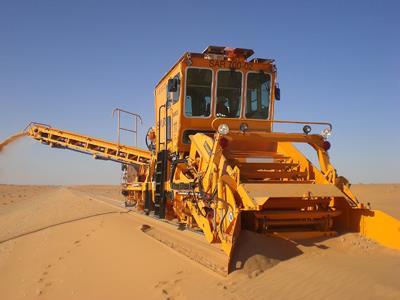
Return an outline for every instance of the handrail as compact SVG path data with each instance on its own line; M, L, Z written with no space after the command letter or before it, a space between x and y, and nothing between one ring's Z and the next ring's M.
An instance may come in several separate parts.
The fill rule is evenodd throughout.
M265 120L268 122L272 123L289 124L294 124L311 125L325 125L329 126L329 130L332 131L333 127L331 123L325 122L318 122L300 121L280 120Z
M30 126L35 126L37 125L49 128L51 128L51 126L47 124L38 122L31 122L24 128L23 132L26 132L28 128L32 127Z
M123 130L129 132L131 132L135 134L135 146L137 146L138 126L138 118L140 121L141 126L143 123L141 116L138 114L127 111L120 108L115 108L112 113L113 118L115 114L117 111L118 117L118 133L117 142L118 148L120 145L120 131ZM132 116L135 117L135 123L134 121L135 126L134 129L130 129L121 127L121 112Z
M221 124L225 123L229 124L229 122L233 122L238 126L242 123L252 122L253 121L257 121L257 127L263 127L264 122L270 123L271 124L275 123L284 124L292 124L313 125L324 125L328 126L329 130L329 132L331 132L333 128L332 124L327 122L318 122L302 121L280 120L258 120L250 119L252 120L240 119L232 119L230 118L225 121L224 118L217 118L212 121L212 125L211 125L214 130L217 130L217 127Z

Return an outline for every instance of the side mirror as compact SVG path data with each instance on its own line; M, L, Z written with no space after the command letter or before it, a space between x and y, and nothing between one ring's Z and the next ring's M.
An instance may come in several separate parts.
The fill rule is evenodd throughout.
M280 99L280 90L279 86L275 86L275 98L278 102Z
M180 79L176 78L173 78L168 80L168 92L177 92L178 86L178 80Z

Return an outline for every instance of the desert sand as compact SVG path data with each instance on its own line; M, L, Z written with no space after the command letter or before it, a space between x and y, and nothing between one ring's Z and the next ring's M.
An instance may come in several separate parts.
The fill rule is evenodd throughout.
M122 207L123 199L119 193L119 186L34 186L0 185L0 299L7 299L322 299L400 299L400 252L383 247L356 234L347 234L325 240L313 240L301 244L270 238L260 239L250 232L242 232L240 244L244 247L240 257L235 258L244 268L224 277L193 261L143 232L143 225L158 228L166 234L174 234L183 240L182 245L190 248L191 242L197 239L200 250L210 255L218 255L214 248L208 248L200 234L179 230L172 225L155 220ZM372 208L381 209L399 218L400 184L385 185L356 185L353 190L365 202L370 202Z

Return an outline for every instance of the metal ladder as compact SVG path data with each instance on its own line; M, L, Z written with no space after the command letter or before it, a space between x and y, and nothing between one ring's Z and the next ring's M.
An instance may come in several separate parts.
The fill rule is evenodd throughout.
M155 192L154 211L155 215L161 219L165 219L166 202L165 187L165 183L167 179L167 172L168 154L168 150L161 150L157 155L157 159L155 171L155 186L156 184Z

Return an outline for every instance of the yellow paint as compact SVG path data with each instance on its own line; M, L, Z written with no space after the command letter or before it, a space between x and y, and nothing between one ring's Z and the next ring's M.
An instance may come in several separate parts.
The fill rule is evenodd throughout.
M382 211L378 210L372 210L362 215L360 222L360 233L368 238L372 239L387 247L400 250L400 221Z

